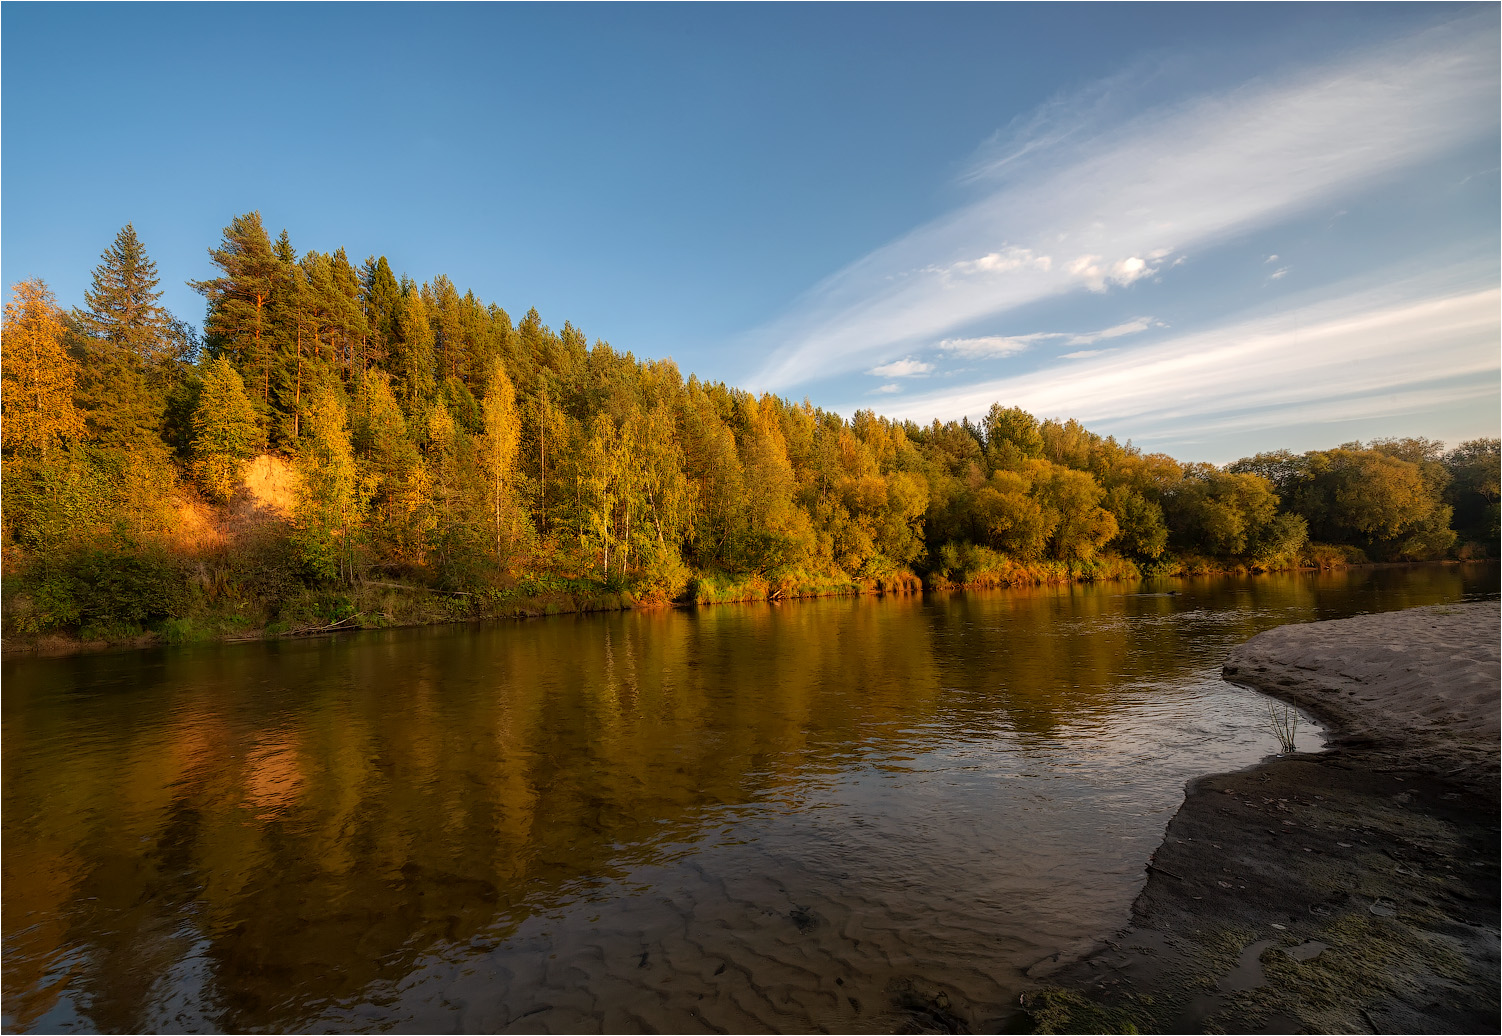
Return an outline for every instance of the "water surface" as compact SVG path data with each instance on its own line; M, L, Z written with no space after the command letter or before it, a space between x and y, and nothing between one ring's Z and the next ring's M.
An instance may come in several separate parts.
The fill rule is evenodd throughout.
M1427 567L705 608L5 662L3 670L3 1024L6 1030L889 1031L951 1013L974 1030L1006 1024L1030 963L1121 926L1188 778L1249 765L1278 749L1263 697L1218 679L1226 649L1271 625L1496 595L1496 566ZM1320 743L1306 722L1300 745Z

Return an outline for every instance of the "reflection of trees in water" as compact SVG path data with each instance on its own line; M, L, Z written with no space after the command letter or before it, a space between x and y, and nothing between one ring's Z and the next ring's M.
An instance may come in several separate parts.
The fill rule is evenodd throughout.
M916 749L977 730L1011 729L1026 743L1069 727L1104 726L1126 686L1183 673L1187 659L1215 660L1223 647L1279 622L1458 599L1468 576L1455 566L1174 582L1175 597L1121 584L929 597L734 606L238 647L224 646L12 664L4 675L5 983L10 1024L30 1026L66 991L96 1028L150 1028L170 995L159 980L201 954L212 972L199 999L205 1025L234 1028L292 1022L325 1001L358 996L375 981L397 981L437 942L503 937L522 919L695 839L719 809L778 799L865 754ZM71 967L72 977L43 989L44 974Z

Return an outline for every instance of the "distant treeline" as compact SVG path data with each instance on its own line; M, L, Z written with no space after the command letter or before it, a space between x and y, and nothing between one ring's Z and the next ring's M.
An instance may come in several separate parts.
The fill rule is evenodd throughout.
M897 423L860 410L849 420L812 405L683 378L672 361L637 361L567 324L553 332L532 309L519 320L439 276L424 284L396 277L384 256L354 266L342 251L297 253L285 231L273 242L256 212L235 218L210 256L220 275L194 284L208 302L202 338L159 306L158 273L130 225L104 254L81 307L64 313L41 281L16 284L4 318L3 395L5 616L7 633L66 632L114 640L154 630L173 637L412 620L401 595L443 602L439 614L478 614L542 600L706 600L967 584L1496 555L1498 540L1499 448L1496 438L1464 443L1448 453L1429 439L1379 440L1304 454L1266 453L1224 467L1183 462L997 403L982 422ZM285 509L245 508L245 465L264 453L290 477Z

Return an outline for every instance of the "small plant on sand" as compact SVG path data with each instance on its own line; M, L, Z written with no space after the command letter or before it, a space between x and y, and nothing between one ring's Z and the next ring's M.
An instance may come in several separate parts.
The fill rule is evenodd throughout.
M1289 754L1296 750L1295 742L1298 724L1298 712L1290 706L1284 705L1280 707L1271 701L1268 706L1270 723L1280 746L1280 754Z

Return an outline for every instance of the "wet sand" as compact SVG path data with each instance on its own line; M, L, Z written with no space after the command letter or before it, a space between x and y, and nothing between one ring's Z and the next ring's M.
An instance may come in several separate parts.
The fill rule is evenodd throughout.
M1280 1032L1494 1032L1499 1030L1499 605L1490 602L1431 607L1273 629L1234 649L1224 667L1225 678L1290 702L1325 724L1333 736L1327 752L1281 756L1245 771L1193 781L1149 866L1149 879L1125 930L1081 959L1044 960L1028 971L1041 987L1022 997L1036 1031Z

